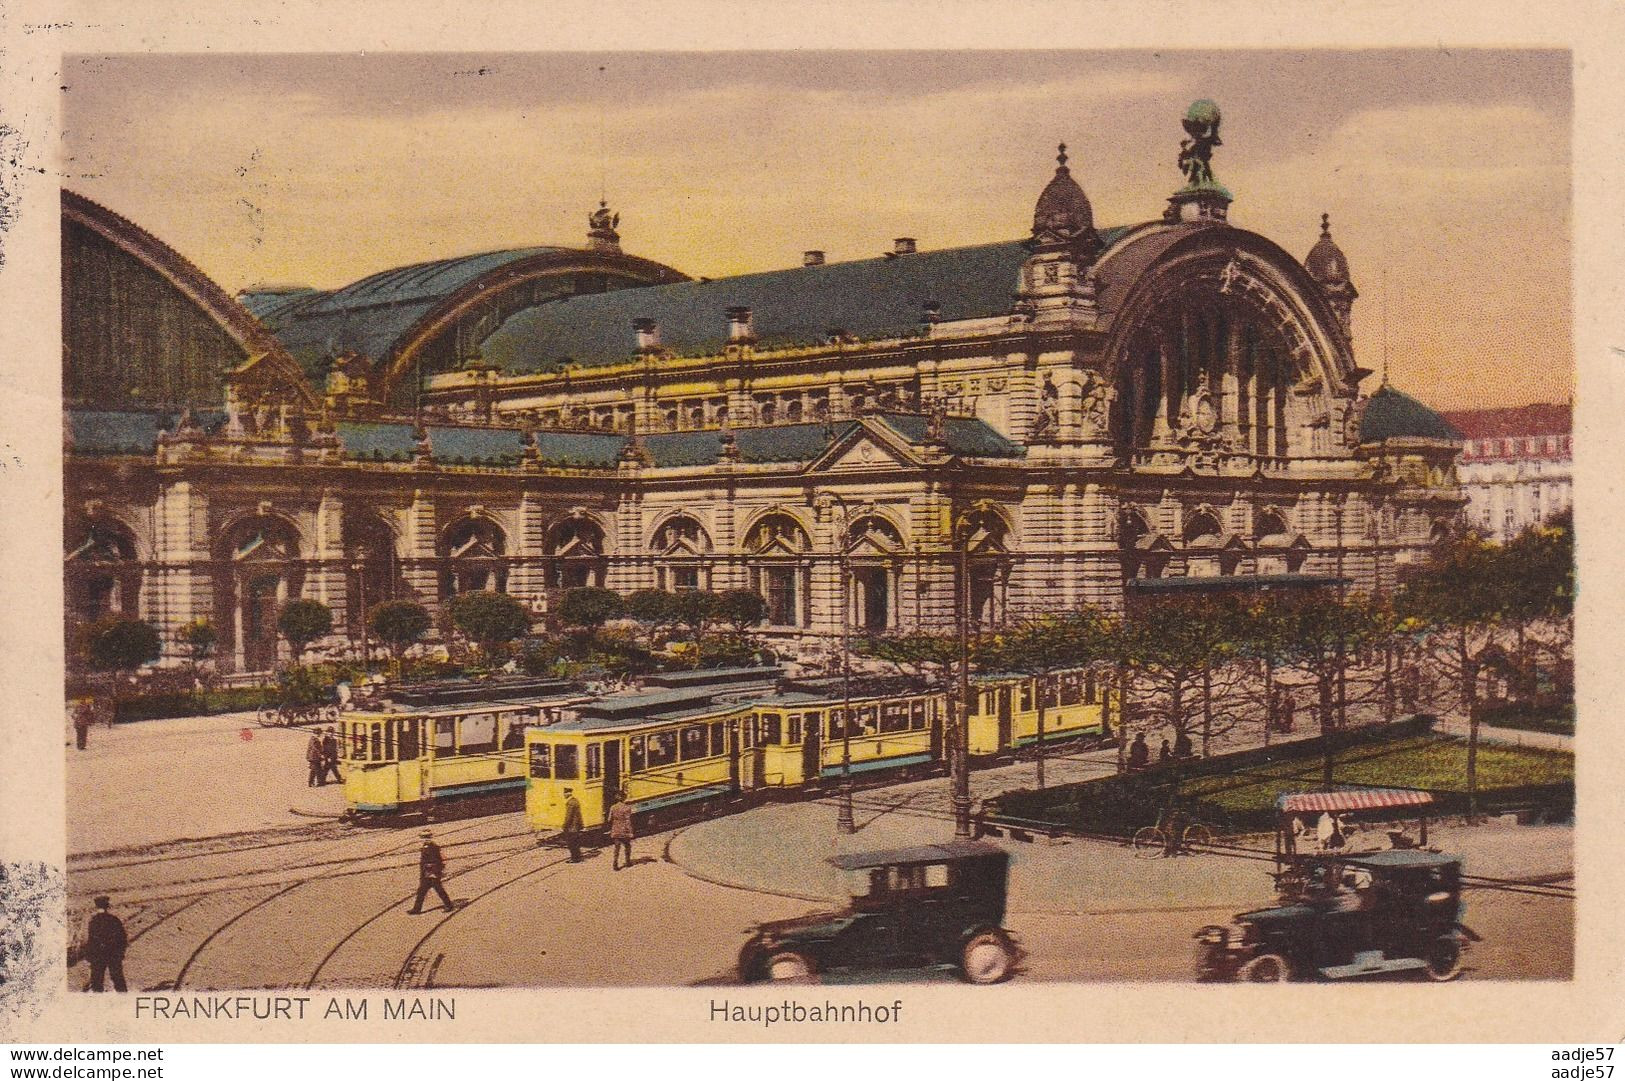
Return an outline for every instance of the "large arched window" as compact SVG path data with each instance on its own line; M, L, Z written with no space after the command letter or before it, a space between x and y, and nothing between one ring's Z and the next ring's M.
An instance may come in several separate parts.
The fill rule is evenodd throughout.
M277 621L282 606L300 596L304 578L298 531L286 519L265 512L239 521L225 531L216 547L216 626L222 656L230 652L237 670L264 671L275 668L280 649Z
M604 532L592 519L580 517L566 519L554 525L548 534L545 552L550 558L550 579L553 587L564 589L603 585L605 570Z
M1259 574L1274 574L1295 573L1300 570L1310 548L1306 539L1293 531L1284 513L1274 508L1267 508L1258 512L1254 520L1254 546L1256 553L1256 569Z
M443 534L440 553L442 564L440 579L442 600L462 593L485 590L501 592L506 590L505 534L497 524L487 518L471 515L454 522Z
M697 519L684 513L668 518L657 530L651 548L658 558L657 577L660 587L669 591L709 589L709 560L712 547L710 536Z
M68 531L64 566L69 621L91 622L112 616L137 616L139 609L141 574L133 534L123 524L110 519L98 518L78 525Z
M806 599L807 556L811 548L808 536L798 521L787 513L777 512L766 515L752 526L746 536L745 549L749 559L749 570L752 587L763 596L767 606L767 623L774 626L801 626L807 622Z

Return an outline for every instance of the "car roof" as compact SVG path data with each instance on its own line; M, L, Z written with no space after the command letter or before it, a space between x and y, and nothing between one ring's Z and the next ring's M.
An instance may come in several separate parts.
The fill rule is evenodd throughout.
M1460 857L1449 854L1410 849L1395 849L1345 857L1342 862L1353 865L1383 868L1403 868L1436 867L1461 863Z
M840 855L830 858L828 862L840 869L850 870L902 864L935 863L975 857L1006 856L1005 850L986 842L974 841L956 841L942 844L919 845L893 849Z

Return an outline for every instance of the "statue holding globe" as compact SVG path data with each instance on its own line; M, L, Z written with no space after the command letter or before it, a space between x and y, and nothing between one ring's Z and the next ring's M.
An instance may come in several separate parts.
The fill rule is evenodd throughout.
M1212 150L1222 144L1219 137L1221 115L1218 105L1210 99L1201 99L1191 105L1182 123L1189 138L1181 140L1178 164L1191 188L1213 185L1215 181L1211 165Z

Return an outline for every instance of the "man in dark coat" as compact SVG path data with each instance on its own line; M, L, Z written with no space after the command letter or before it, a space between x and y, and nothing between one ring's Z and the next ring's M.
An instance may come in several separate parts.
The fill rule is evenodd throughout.
M580 837L583 827L583 821L581 807L572 790L567 788L565 792L565 812L562 830L562 835L566 845L570 850L570 862L581 862Z
M623 866L628 867L632 865L632 842L635 836L633 824L633 808L627 800L626 794L623 790L616 793L616 801L608 810L609 835L613 845L612 870L619 870Z
M94 698L85 698L75 703L72 718L77 750L87 749L88 733L95 719L96 705Z
M325 753L322 738L319 732L313 730L307 743L306 754L308 770L307 787L326 785Z
M1127 758L1127 766L1130 771L1142 770L1146 768L1149 762L1149 750L1144 734L1140 733L1136 735L1130 746Z
M335 783L342 783L342 777L339 771L339 744L334 728L328 726L322 741L323 769L322 776L325 782L326 775L330 772Z
M424 841L420 850L420 879L414 904L409 914L420 914L427 895L432 890L438 895L446 911L453 911L454 906L442 883L444 872L444 858L438 845L434 843L431 831L424 830L420 835Z
M88 921L85 955L91 967L90 990L99 993L104 991L104 977L110 974L114 990L121 993L127 990L122 964L128 942L126 931L122 921L110 912L110 900L106 895L94 898L94 904L97 910Z

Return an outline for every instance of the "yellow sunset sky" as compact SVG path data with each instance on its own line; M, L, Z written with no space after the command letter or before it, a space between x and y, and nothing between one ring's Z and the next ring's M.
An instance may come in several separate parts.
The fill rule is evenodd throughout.
M1205 96L1225 113L1214 172L1235 195L1231 223L1265 234L1301 258L1316 240L1325 210L1356 279L1355 351L1366 368L1388 367L1394 383L1440 409L1563 400L1573 388L1570 283L1571 78L1567 52L1462 50L1296 51L613 53L66 56L63 63L65 185L136 221L187 256L229 291L268 282L335 287L385 267L490 249L585 242L586 216L603 191L621 219L624 250L708 277L798 265L802 249L823 248L831 261L876 256L902 235L929 249L1023 237L1063 139L1101 227L1155 219L1182 180L1174 163L1186 105Z

